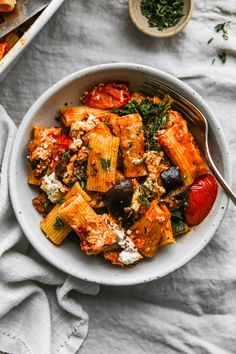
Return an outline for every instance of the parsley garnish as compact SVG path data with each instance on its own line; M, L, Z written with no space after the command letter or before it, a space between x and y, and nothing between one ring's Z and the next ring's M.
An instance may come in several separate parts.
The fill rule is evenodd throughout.
M133 142L131 141L128 142L128 147L130 148L133 144Z
M214 64L216 59L214 57L212 60L212 66Z
M140 194L138 197L139 201L141 202L144 207L148 209L150 205L150 203L146 194Z
M101 157L100 159L102 168L106 170L110 168L111 158L106 159L106 158Z
M65 198L61 198L57 200L58 205L59 204L63 204L66 200Z
M144 207L148 209L150 205L149 198L148 200L148 195L152 194L152 192L143 184L142 183L139 187L139 192L140 194L138 195L138 199Z
M82 189L84 189L86 185L85 181L81 180L83 181L80 181L80 185Z
M207 43L208 44L210 44L214 39L214 37L213 37L209 39Z
M65 159L70 159L70 152L66 152L62 153L62 158Z
M58 230L62 229L65 225L65 223L60 217L56 217L56 221L53 226L54 228L54 229Z
M80 182L82 179L78 174L74 174L74 177L78 179Z
M223 62L221 63L225 63L227 58L226 53L223 51L221 51L218 55L219 59Z
M113 112L120 116L122 116L130 114L139 113L142 118L145 127L141 127L140 131L144 130L145 140L145 146L146 150L154 150L158 151L158 146L156 136L158 130L163 128L168 122L168 114L171 108L171 105L173 101L169 96L165 96L161 102L157 104L153 103L150 98L145 98L139 103L132 99L128 104L124 106L120 109L114 109Z
M171 27L175 26L184 14L183 12L184 2L181 0L141 0L141 10L143 15L148 19L148 23L150 27L156 27L160 30Z
M231 22L229 21L227 22L225 22L217 24L215 27L216 32L220 32L221 31L223 32L222 37L226 40L228 40L229 37L228 32L226 28L226 26Z

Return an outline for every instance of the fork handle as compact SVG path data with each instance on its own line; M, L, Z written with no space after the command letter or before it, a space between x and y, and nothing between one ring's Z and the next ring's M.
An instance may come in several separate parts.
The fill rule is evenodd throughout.
M211 171L226 194L231 200L234 204L235 206L236 204L236 196L235 194L227 183L222 176L215 165L208 151L206 152L209 168L210 166Z

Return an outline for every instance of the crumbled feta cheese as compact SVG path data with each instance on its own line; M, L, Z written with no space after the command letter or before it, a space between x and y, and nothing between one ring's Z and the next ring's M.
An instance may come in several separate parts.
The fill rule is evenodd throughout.
M133 158L132 161L132 163L136 164L134 165L139 165L143 163L144 159L145 158L138 159L140 158Z
M118 237L118 242L119 246L124 250L120 252L118 259L121 262L126 265L132 264L136 262L142 258L142 256L138 251L133 241L130 237L125 235L125 231L124 230L119 228L119 227L116 223L110 222L108 224L110 228ZM131 230L127 230L127 235L131 235Z
M55 173L56 172L54 172L49 175L45 175L42 179L41 189L46 192L49 199L52 203L56 203L58 199L59 199L63 196L62 195L66 193L68 189L56 178Z
M81 138L79 137L75 138L73 138L73 142L70 144L69 149L73 150L74 151L79 150L81 148L82 144L83 143Z
M90 114L89 113L86 120L79 120L72 124L71 128L72 132L74 130L81 132L81 134L88 132L90 130L96 126L100 122L98 118L97 119L94 115Z
M119 261L126 265L129 265L134 263L138 261L142 258L141 254L137 251L132 252L124 250L119 254L118 261Z
M118 240L118 243L124 240L125 238L125 232L124 230L119 228L117 224L112 222L109 222L108 225L111 230L115 233L118 238L119 242Z

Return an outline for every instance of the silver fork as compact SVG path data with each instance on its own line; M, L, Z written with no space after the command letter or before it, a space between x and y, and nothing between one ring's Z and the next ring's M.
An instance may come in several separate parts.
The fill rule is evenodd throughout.
M209 167L211 171L227 195L232 201L236 206L236 196L224 179L218 170L212 158L209 150L208 137L208 124L207 120L197 107L195 106L183 96L181 95L171 88L151 78L146 80L142 87L142 91L146 94L151 95L156 95L162 98L164 96L168 94L174 99L174 105L178 111L182 114L189 124L192 133L199 147L204 154Z

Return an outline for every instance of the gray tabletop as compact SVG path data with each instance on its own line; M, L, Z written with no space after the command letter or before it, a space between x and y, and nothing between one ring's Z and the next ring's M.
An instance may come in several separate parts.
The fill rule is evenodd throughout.
M129 18L127 0L110 1L106 0L67 0L36 38L0 86L0 101L14 121L19 124L32 103L51 85L73 71L95 64L111 62L134 62L153 66L166 71L182 79L200 93L206 100L219 119L227 138L232 156L232 166L235 171L236 161L236 126L235 122L236 102L235 96L236 88L236 26L232 22L230 26L230 38L226 42L214 29L215 24L227 20L236 21L235 1L216 0L212 1L198 0L192 19L186 29L176 37L160 41L147 37L136 29ZM97 297L77 296L90 316L89 332L88 337L80 350L80 354L104 353L235 353L236 313L235 307L236 281L236 271L235 208L230 204L223 223L208 246L196 258L183 268L159 281L144 285L123 288L103 287ZM227 61L223 65L216 55L221 49L227 52ZM214 36L214 40L209 46L206 41ZM212 58L217 58L213 66Z

